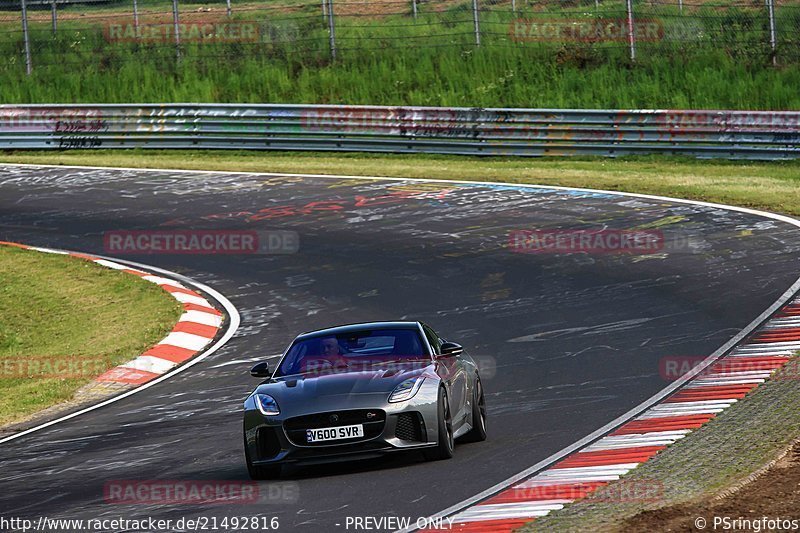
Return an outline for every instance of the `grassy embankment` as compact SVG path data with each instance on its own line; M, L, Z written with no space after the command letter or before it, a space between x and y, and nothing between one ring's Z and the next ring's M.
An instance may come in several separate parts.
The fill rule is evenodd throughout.
M150 6L141 15L141 24L160 24L163 39L119 38L132 23L129 4L102 7L72 6L61 9L58 34L52 36L48 11L32 11L30 26L34 75L26 77L18 17L0 17L0 54L10 59L0 69L3 81L2 103L105 102L220 102L322 103L503 107L800 109L800 73L793 33L780 34L781 66L773 68L765 40L763 8L757 7L677 11L676 6L641 7L643 20L657 16L664 40L639 42L636 63L630 62L625 40L556 42L525 37L531 26L523 26L519 37L514 25L518 20L625 20L622 1L552 8L518 2L520 11L513 15L508 1L486 4L481 16L482 46L475 47L469 2L427 2L420 5L420 17L413 19L408 8L396 2L344 3L337 10L339 51L335 63L330 57L327 32L318 2L282 0L269 6L234 4L234 15L228 20L220 4L183 4L182 20L190 31L202 22L231 22L238 25L257 24L256 39L183 39L181 62L176 61L174 44L170 38L171 17L168 2ZM785 7L778 12L780 27L793 27L800 9Z
M155 285L131 275L111 270L81 259L0 246L0 425L14 422L47 407L70 399L79 388L106 370L135 357L160 340L170 331L180 315L180 307L172 297Z

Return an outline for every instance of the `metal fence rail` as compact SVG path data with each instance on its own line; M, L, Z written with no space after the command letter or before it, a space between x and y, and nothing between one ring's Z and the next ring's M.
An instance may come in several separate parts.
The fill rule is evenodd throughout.
M800 157L800 112L764 111L618 110L506 109L295 105L161 104L141 105L0 105L0 149L42 149L137 148L291 150L532 156L670 154L709 158L758 159L795 159Z

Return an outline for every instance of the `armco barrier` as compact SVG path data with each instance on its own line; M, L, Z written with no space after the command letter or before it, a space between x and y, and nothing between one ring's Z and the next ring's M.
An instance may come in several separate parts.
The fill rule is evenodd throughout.
M88 104L84 105L0 105L0 149L175 148L341 151L531 156L670 154L709 158L758 159L794 159L800 157L800 111L584 110L288 105L180 104Z

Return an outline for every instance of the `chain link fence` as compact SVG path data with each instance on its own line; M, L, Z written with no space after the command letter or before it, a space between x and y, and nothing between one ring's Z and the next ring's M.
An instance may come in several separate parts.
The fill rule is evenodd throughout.
M531 61L544 57L583 64L605 61L632 63L654 58L710 60L719 53L777 64L796 62L800 59L800 0L523 0L272 0L266 3L235 0L196 3L185 0L74 1L70 0L0 0L0 48L13 67L25 72L51 67L79 69L135 66L143 60L168 65L202 59L202 68L212 68L215 61L231 64L243 58L279 59L294 56L308 62L356 61L370 54L395 53L414 48L457 48L466 56L478 48L523 48Z

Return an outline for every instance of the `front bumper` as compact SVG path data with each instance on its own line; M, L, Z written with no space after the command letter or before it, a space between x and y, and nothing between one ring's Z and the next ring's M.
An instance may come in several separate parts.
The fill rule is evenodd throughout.
M290 416L264 416L249 399L245 405L244 422L245 444L248 448L248 455L254 465L267 465L287 463L300 463L309 464L376 457L389 453L430 447L437 445L438 415L435 400L432 404L428 395L418 393L413 400L397 403L384 403L375 408L369 408L362 402L355 401L341 409L295 413ZM365 436L361 438L313 443L305 442L305 429L342 426L363 423ZM333 414L337 419L332 422Z
M429 441L427 427L420 412L387 413L384 420L380 420L380 428L374 422L371 427L365 424L365 437L340 441L328 441L320 443L305 443L299 438L300 432L294 429L291 419L284 421L266 420L259 410L245 412L245 440L253 464L262 465L281 463L312 463L375 457L391 452L435 446L437 441ZM328 425L317 425L314 427L336 427L340 423ZM339 416L348 410L335 411ZM326 416L335 412L321 413Z

